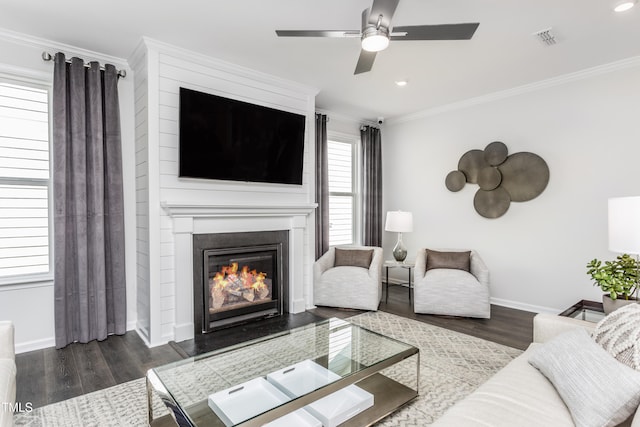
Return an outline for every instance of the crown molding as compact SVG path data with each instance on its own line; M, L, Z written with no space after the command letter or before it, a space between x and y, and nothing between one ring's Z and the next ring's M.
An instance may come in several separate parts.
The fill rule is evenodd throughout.
M475 106L505 99L581 80L621 70L640 66L640 55L622 60L555 77L505 90L496 92L465 100L448 104L388 120L388 124L396 124L403 123Z
M118 68L128 69L129 67L126 59L103 54L85 49L26 34L4 29L0 29L0 40L44 50L53 53L60 51L71 56L78 56L83 58L87 62L94 60L104 63L108 63L112 64Z
M319 108L316 108L316 113L326 114L330 122L333 119L346 123L352 123L359 127L363 125L366 125L378 127L377 121L368 119L358 118L344 114L332 112L332 111Z

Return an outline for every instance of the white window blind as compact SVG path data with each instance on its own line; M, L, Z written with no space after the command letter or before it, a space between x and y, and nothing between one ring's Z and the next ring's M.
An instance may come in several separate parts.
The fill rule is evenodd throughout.
M347 244L352 244L354 240L354 196L353 157L353 144L334 141L328 141L328 170L329 192L329 221L330 225L329 236L329 243L331 246Z
M41 274L50 272L49 225L49 134L48 91L43 89L0 82L0 279L12 276Z

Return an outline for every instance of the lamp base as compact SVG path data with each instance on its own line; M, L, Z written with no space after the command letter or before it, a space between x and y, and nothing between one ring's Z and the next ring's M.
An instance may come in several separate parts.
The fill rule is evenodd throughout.
M404 262L407 256L407 250L403 243L402 238L402 233L398 233L398 240L392 252L395 260L398 262Z

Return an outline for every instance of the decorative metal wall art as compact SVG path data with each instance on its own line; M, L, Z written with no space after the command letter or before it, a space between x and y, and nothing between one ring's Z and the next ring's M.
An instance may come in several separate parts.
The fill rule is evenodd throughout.
M487 145L484 150L473 149L463 154L458 163L458 169L450 172L445 179L445 186L452 192L460 191L466 183L478 184L479 188L474 198L474 207L481 216L488 218L497 218L505 214L509 207L511 202L525 202L533 199L543 192L549 182L549 169L545 161L539 156L533 153L521 152L508 155L508 150L505 144L498 140Z

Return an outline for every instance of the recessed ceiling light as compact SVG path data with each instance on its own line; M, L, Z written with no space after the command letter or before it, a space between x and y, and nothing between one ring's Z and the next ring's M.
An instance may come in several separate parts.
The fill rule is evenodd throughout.
M626 11L630 9L635 6L636 1L634 0L632 1L623 1L619 3L614 7L614 11L617 12L622 12Z
M398 80L394 83L399 87L403 87L407 85L408 83L408 81L406 80Z

